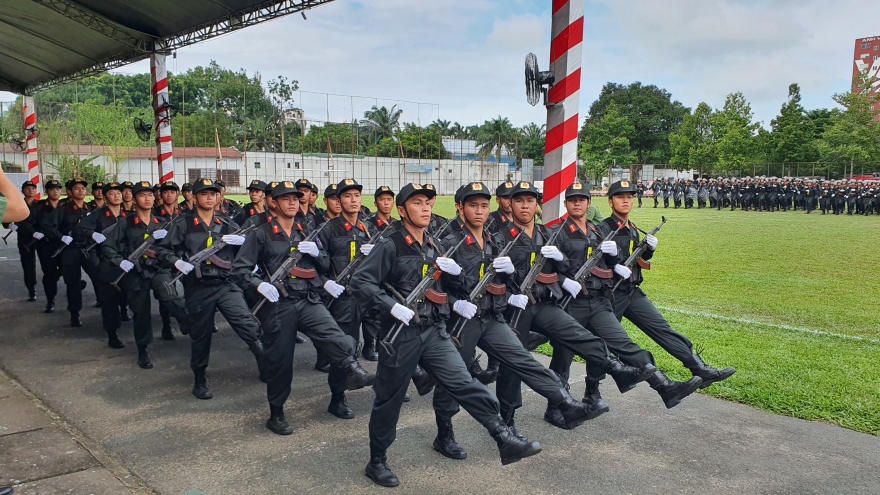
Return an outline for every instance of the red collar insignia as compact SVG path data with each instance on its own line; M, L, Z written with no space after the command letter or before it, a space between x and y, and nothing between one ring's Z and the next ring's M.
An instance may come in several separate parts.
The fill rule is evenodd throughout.
M574 225L573 223L569 225L569 229L572 233L576 232L577 228L575 224Z
M466 242L469 246L470 245L474 243L474 240L472 235L468 235L466 238Z
M198 217L194 216L194 225L198 225L200 224L199 219Z
M273 234L278 234L280 231L279 227L277 225L273 225L272 230L273 228Z
M406 241L408 245L410 245L414 243L414 240L411 235L407 235L405 238L405 242Z
M351 231L352 227L350 223L347 220L344 225L344 227L346 230L347 231Z
M512 227L509 232L510 232L510 235L515 238L518 234L518 232L516 228L514 227Z

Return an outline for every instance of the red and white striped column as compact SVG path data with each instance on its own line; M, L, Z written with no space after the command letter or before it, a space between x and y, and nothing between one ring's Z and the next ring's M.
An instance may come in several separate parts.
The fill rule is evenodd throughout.
M170 109L164 105L169 102L168 83L168 78L164 45L157 41L155 50L151 55L151 74L153 105L155 121L159 183L174 179L174 168L170 113Z
M581 76L582 45L584 30L584 0L552 0L552 23L550 57L550 69L555 75L555 83L548 92L545 156L545 175L543 193L542 219L545 224L550 225L557 223L565 213L563 192L576 179L579 120L579 95Z
M35 198L40 200L42 188L39 171L39 164L37 142L37 132L36 123L35 104L33 96L27 95L23 95L22 109L24 117L24 125L26 137L26 144L27 164L28 178L35 184L37 189Z

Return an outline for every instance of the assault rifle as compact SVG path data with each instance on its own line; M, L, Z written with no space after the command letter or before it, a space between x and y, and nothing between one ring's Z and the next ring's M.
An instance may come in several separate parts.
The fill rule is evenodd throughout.
M362 263L367 256L360 251L338 275L336 281L339 284L346 287L346 291L348 292L348 285L353 274ZM367 244L375 244L391 227L390 225L376 234L367 241ZM327 306L328 311L336 300L335 298L330 300Z
M155 254L152 249L152 247L158 240L151 234L143 243L129 255L126 259L137 267L144 256L155 258ZM118 285L127 272L123 272L110 284L116 289L121 291L121 289ZM171 220L161 225L157 230L166 230L173 222L182 217L182 215L178 215Z
M14 232L10 229L8 233L4 236L3 235L2 239L5 245L8 245L7 238Z
M639 242L639 243L632 253L622 265L630 269L636 262L643 270L650 270L651 266L650 262L642 259L641 256L647 248L646 237ZM664 215L662 218L661 224L655 227L648 235L655 235L667 221ZM617 289L624 279L621 277L613 287L612 292Z
M300 278L309 279L316 277L316 271L313 269L304 269L297 266L303 255L300 250L294 249L281 265L271 274L268 282L276 287L281 296L286 298L289 295L285 287L285 282L290 275ZM324 222L309 234L302 242L314 242L318 235L329 222ZM259 323L256 314L267 300L264 296L260 299L251 310L249 316Z
M96 247L100 243L98 243L93 240L87 247L81 249L82 253L87 257L88 257L90 251ZM100 232L102 235L111 232L121 223L118 217L117 220L114 224Z
M573 278L577 282L584 288L586 279L591 275L595 276L602 279L609 279L613 277L613 271L611 270L598 268L597 266L604 253L599 249L594 249L592 254L576 273ZM611 241L616 234L621 230L622 224L614 231L609 233L601 242ZM564 310L574 297L568 293L564 298L560 307Z
M535 304L536 301L532 293L536 283L551 284L558 281L558 274L543 274L541 272L547 261L546 257L538 253L531 268L520 285L520 290L522 294L527 296L531 304ZM567 226L568 220L566 220L550 237L543 246L554 246L563 229ZM523 310L518 307L511 320L511 328L517 335L519 333L516 328Z
M469 294L467 301L478 306L479 302L487 292L493 295L504 295L507 287L503 284L496 284L492 283L497 272L493 265L485 269L483 277L478 282L474 288ZM461 347L460 336L463 328L468 320L464 318L460 318L450 334L453 341L457 347ZM523 230L519 230L515 238L507 243L497 257L506 257L511 249L523 234Z
M194 272L197 279L202 277L200 266L202 262L209 261L223 269L231 269L231 263L217 257L216 254L228 244L221 239L216 242L212 242L212 245L200 251L187 259L187 262L194 265ZM174 285L184 274L179 272L169 281L165 282L165 287L169 294L174 295ZM242 236L246 234L257 227L255 224L247 228L238 230L229 234Z
M80 248L84 256L88 257L89 253L98 243L93 241L89 246L85 248ZM56 257L63 252L68 245L62 242L56 251L52 254L51 259ZM116 222L104 231L110 233L119 223L118 217ZM68 236L72 236L76 228L75 225L67 235Z
M435 263L427 271L423 278L402 302L403 305L415 312L411 322L416 324L420 323L417 304L426 299L436 304L446 304L447 300L447 294L436 292L432 288L436 280L440 278L442 272ZM405 325L403 322L398 322L385 338L379 342L390 356L394 356L395 352L393 346L395 340ZM441 257L448 257L452 256L470 235L465 235L457 244L449 248Z

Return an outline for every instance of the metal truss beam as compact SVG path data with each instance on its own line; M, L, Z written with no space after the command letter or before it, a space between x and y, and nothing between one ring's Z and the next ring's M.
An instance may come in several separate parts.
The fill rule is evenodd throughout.
M131 48L128 53L98 62L91 66L46 82L21 88L21 94L32 94L36 92L90 77L149 57L152 50L159 48L165 51L171 51L214 38L251 26L283 17L291 14L303 12L329 3L335 0L286 0L282 1L272 0L263 2L251 8L221 17L166 38L155 38L139 32L143 39L132 36L125 28L68 0L31 0L55 11Z

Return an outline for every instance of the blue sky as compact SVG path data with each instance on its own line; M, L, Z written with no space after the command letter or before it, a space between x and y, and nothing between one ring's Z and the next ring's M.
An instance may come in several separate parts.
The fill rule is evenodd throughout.
M309 118L340 121L360 116L372 104L401 106L404 120L426 124L438 117L471 125L502 114L517 125L546 120L542 106L530 107L524 99L523 60L528 51L536 53L541 66L546 69L549 50L550 1L496 0L387 0L364 2L339 0L307 13L308 21L294 15L181 50L170 69L180 71L215 60L225 67L261 73L264 81L279 75L298 80L303 91L371 97L359 98L303 93L297 99ZM786 97L789 83L801 84L805 108L832 107L831 95L848 89L854 39L880 34L871 2L853 0L666 0L587 0L585 6L581 108L583 115L606 81L626 84L636 81L666 88L675 98L691 108L703 100L717 109L729 92L742 91L752 105L756 118L768 126ZM147 61L124 67L118 72L149 72ZM0 94L0 100L10 100L10 94Z

